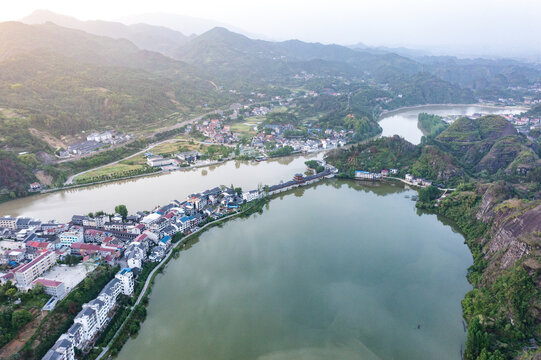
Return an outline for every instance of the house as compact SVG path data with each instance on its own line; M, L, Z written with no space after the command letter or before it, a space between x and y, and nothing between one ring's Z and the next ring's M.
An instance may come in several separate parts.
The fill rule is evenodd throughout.
M70 340L68 335L63 334L57 341L53 346L45 355L41 360L75 360L74 346L73 342Z
M83 226L83 221L89 218L88 216L74 215L72 217L71 224L74 225Z
M59 235L60 244L63 246L71 246L71 244L76 243L80 243L84 242L84 234L81 228L77 228L73 227L71 231L68 231L63 233Z
M41 184L38 182L34 182L29 185L29 190L32 191L37 191L41 190Z
M25 244L25 248L27 257L32 259L36 257L45 250L54 250L54 244L49 242L33 241L27 241Z
M385 170L381 170L381 175L385 177L388 176L389 176L390 172L390 170L383 169Z
M100 230L92 229L88 229L84 231L84 242L91 243L102 243L107 236L108 238L108 233L104 231Z
M81 342L86 342L91 340L96 334L98 330L98 321L97 314L94 308L90 307L85 307L78 313L74 320L75 323L79 323L81 326Z
M397 175L398 173L398 169L390 169L390 173L393 175Z
M381 175L379 174L373 173L366 171L355 171L355 177L356 179L367 180L374 180L378 179Z
M179 160L184 161L188 163L192 163L200 159L201 155L202 154L197 151L187 151L189 152L185 152L177 154L176 156Z
M165 158L162 156L157 155L159 156L152 156L147 158L147 164L152 167L159 167L163 166L172 165L174 162L174 160L169 158Z
M117 247L111 246L102 246L90 243L74 243L70 245L70 252L72 255L83 256L92 256L97 254L102 257L105 257L109 255L116 257L120 256L120 251Z
M410 174L406 174L405 176L405 180L409 182L414 182L415 178L414 176Z
M17 218L10 217L9 215L0 218L0 227L5 228L12 230L16 230L17 228Z
M82 221L82 226L87 227L96 227L96 219L89 217L85 217Z
M162 234L165 236L172 236L178 232L179 230L176 226L172 225L168 225L162 230Z
M128 226L129 225L117 222L106 222L103 227L106 230L125 231Z
M150 262L160 262L164 258L166 249L165 248L165 247L160 246L156 246L152 249L151 253L148 258Z
M185 233L192 230L192 228L196 226L196 221L194 217L192 216L184 216L177 222L177 226L182 233Z
M119 279L122 285L122 293L125 295L129 296L133 295L134 289L134 281L133 272L128 268L122 268L115 276L116 279Z
M255 190L251 190L253 191L243 192L242 197L242 198L244 201L249 202L260 198L260 194L259 191Z
M130 268L134 268L141 269L143 264L143 262L146 258L146 251L145 246L141 243L131 243L125 251L124 254L127 264Z
M171 244L171 236L167 235L168 236L165 236L161 239L160 240L158 245L163 247L168 248Z

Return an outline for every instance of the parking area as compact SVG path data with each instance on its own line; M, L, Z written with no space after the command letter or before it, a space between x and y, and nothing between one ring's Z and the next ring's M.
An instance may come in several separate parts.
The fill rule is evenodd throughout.
M87 273L95 269L96 265L88 262L86 263L81 263L75 266L71 267L64 265L57 265L52 268L41 276L45 278L64 282L67 291L70 291L85 278Z

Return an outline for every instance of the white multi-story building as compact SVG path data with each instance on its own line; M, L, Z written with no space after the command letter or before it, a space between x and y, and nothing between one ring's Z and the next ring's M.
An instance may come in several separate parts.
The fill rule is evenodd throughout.
M108 315L115 305L118 296L122 293L129 296L133 295L134 285L133 272L128 268L124 268L116 274L114 278L103 288L97 298L84 305L82 310L78 313L74 320L74 324L70 327L66 333L62 335L54 346L49 351L43 359L52 360L60 359L65 360L69 360L73 359L73 346L81 349L102 330L107 321ZM71 343L71 350L69 350L69 343Z
M94 337L98 330L98 320L96 312L92 307L87 307L82 309L75 318L73 322L81 324L81 343L89 341Z
M65 232L59 235L60 243L63 246L69 246L74 243L84 242L84 234L82 230L83 229L73 229L73 230Z
M57 256L55 252L51 251L47 251L40 255L30 262L26 264L21 265L13 271L14 277L17 282L16 286L21 290L25 291L29 289L33 286L32 282L38 278L42 274L52 266L56 263Z
M67 334L60 335L60 337L50 350L46 353L42 360L75 360L74 346L73 342L72 342Z
M0 218L0 227L7 228L7 229L16 230L17 228L17 218L14 218L9 216L5 216Z
M83 308L89 307L95 310L96 314L97 324L96 326L98 330L102 328L104 326L107 319L107 315L112 306L111 307L107 306L106 305L103 301L98 298L96 298L87 303L83 305Z
M60 281L43 278L39 278L33 281L33 285L39 284L43 286L45 293L58 298L58 299L62 299L66 295L66 291L65 284Z
M147 164L152 167L159 167L164 166L171 165L174 163L174 159L166 158L165 158L161 156L154 156L147 158Z
M249 202L260 198L260 194L259 191L255 190L251 190L253 191L243 192L242 197L246 202Z
M130 296L133 294L134 288L134 282L133 273L130 268L125 268L115 275L115 277L121 281L122 285L122 291L124 295Z

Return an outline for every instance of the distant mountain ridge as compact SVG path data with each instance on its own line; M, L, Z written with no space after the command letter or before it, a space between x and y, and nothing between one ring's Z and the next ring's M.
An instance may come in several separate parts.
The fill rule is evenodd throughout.
M132 25L126 25L119 22L114 22L97 20L93 21L81 21L73 17L58 14L45 10L37 10L20 20L21 22L32 25L43 24L50 22L60 26L84 31L90 34L109 37L115 39L128 39L141 49L158 52L170 56L175 49L187 43L190 39L182 33L162 26L155 26L141 23Z

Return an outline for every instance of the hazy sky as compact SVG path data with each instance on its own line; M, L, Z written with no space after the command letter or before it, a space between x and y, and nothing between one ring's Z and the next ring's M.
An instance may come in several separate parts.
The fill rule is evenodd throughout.
M211 19L231 24L252 33L261 34L269 38L280 40L295 38L307 41L347 44L361 42L371 45L454 48L483 53L495 50L512 53L541 52L541 1L537 0L336 0L196 0L192 1L156 0L94 0L90 1L70 0L20 0L4 2L0 15L0 20L16 20L39 8L77 17L84 20L93 19L114 20L128 15L156 12L174 13Z

